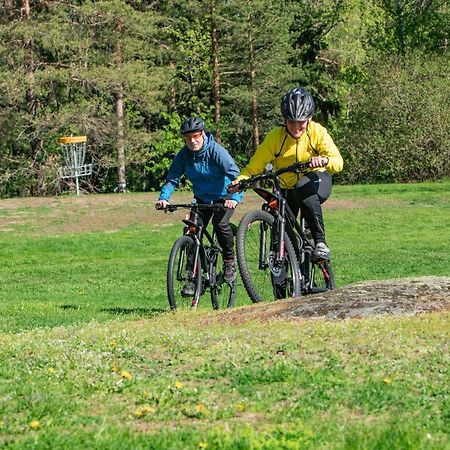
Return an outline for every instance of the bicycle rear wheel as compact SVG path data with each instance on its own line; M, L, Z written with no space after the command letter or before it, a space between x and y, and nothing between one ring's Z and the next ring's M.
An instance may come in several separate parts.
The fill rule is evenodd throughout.
M233 307L235 303L236 293L236 278L231 282L226 282L223 278L223 258L221 252L217 252L215 259L211 264L212 264L210 271L210 281L211 287L210 289L212 306L215 310Z
M169 304L171 309L192 307L194 299L200 297L202 280L201 275L201 264L197 264L194 268L193 256L195 255L196 244L192 238L188 236L182 236L176 240L172 248L169 258L167 273L167 291Z
M274 217L265 211L252 211L243 217L238 228L236 238L238 264L243 283L250 298L254 303L266 300L300 296L300 277L294 249L287 235L285 235L285 259L283 267L279 268L275 267L271 248L273 244L271 240Z

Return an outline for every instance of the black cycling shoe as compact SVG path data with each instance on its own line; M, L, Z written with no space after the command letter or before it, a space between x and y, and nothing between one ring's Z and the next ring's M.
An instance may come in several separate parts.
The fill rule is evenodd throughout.
M225 282L230 283L234 281L236 277L235 259L230 259L232 260L225 260L223 266L223 278Z
M183 297L190 297L194 295L195 293L195 287L194 283L190 282L186 282L181 291L182 298Z

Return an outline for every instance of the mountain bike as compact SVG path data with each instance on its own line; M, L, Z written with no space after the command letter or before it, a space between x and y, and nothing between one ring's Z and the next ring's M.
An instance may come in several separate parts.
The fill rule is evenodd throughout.
M335 288L331 261L317 259L314 255L315 244L303 218L297 221L282 193L279 176L286 172L303 173L309 169L309 162L295 164L275 171L270 164L264 173L239 182L238 190L252 189L265 200L262 209L247 213L241 220L237 230L236 241L238 267L246 290L251 300L256 303L271 298L278 299L322 292ZM272 192L256 185L268 180L273 184Z
M198 211L206 209L216 211L227 208L222 204L218 203L212 204L202 204L190 203L188 204L170 204L162 209L166 212L173 212L181 208L189 210L189 214L182 221L185 225L183 231L183 235L176 240L171 250L168 263L167 276L167 291L169 304L171 309L186 307L196 308L202 295L209 289L213 309L228 308L234 306L236 294L236 279L230 283L224 280L222 270L223 261L221 248L217 240L215 232L210 233L203 224Z

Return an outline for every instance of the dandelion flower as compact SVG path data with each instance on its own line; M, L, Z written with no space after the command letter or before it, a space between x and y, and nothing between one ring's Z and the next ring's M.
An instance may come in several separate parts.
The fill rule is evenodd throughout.
M241 412L246 410L246 405L243 403L237 403L235 406L235 408L236 410Z
M389 384L393 381L389 378L387 377L383 379L383 381L385 384Z
M120 374L122 378L129 380L131 380L133 378L130 372L126 371L127 370L122 370Z
M52 373L51 374L56 372L56 369L52 367L50 367L47 369L48 373Z
M175 388L177 389L181 389L185 386L184 385L182 382L178 381L176 381L175 384Z
M200 442L198 445L199 448L202 449L206 449L208 445L206 442Z
M146 405L144 405L137 408L134 413L135 417L140 418L146 415L151 414L155 412L155 410L153 407Z
M40 422L37 420L32 420L29 425L31 429L36 430L40 428Z
M204 404L200 403L196 405L195 408L197 412L201 413L205 412L206 408Z

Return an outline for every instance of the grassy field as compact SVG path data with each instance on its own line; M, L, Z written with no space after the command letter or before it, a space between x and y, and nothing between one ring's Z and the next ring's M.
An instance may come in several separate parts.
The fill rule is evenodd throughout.
M227 312L212 312L207 295L198 311L168 312L165 290L166 261L173 241L181 232L180 214L164 214L153 210L154 193L98 196L0 200L0 448L186 449L439 449L450 448L449 353L449 312L433 313L410 318L382 317L359 320L287 322L227 322ZM396 278L417 275L450 275L450 180L444 182L407 185L337 186L326 205L325 218L337 283L340 287L359 280ZM257 198L249 194L236 214L236 222L243 213L260 205ZM250 304L241 285L236 305ZM174 200L188 199L180 193Z

